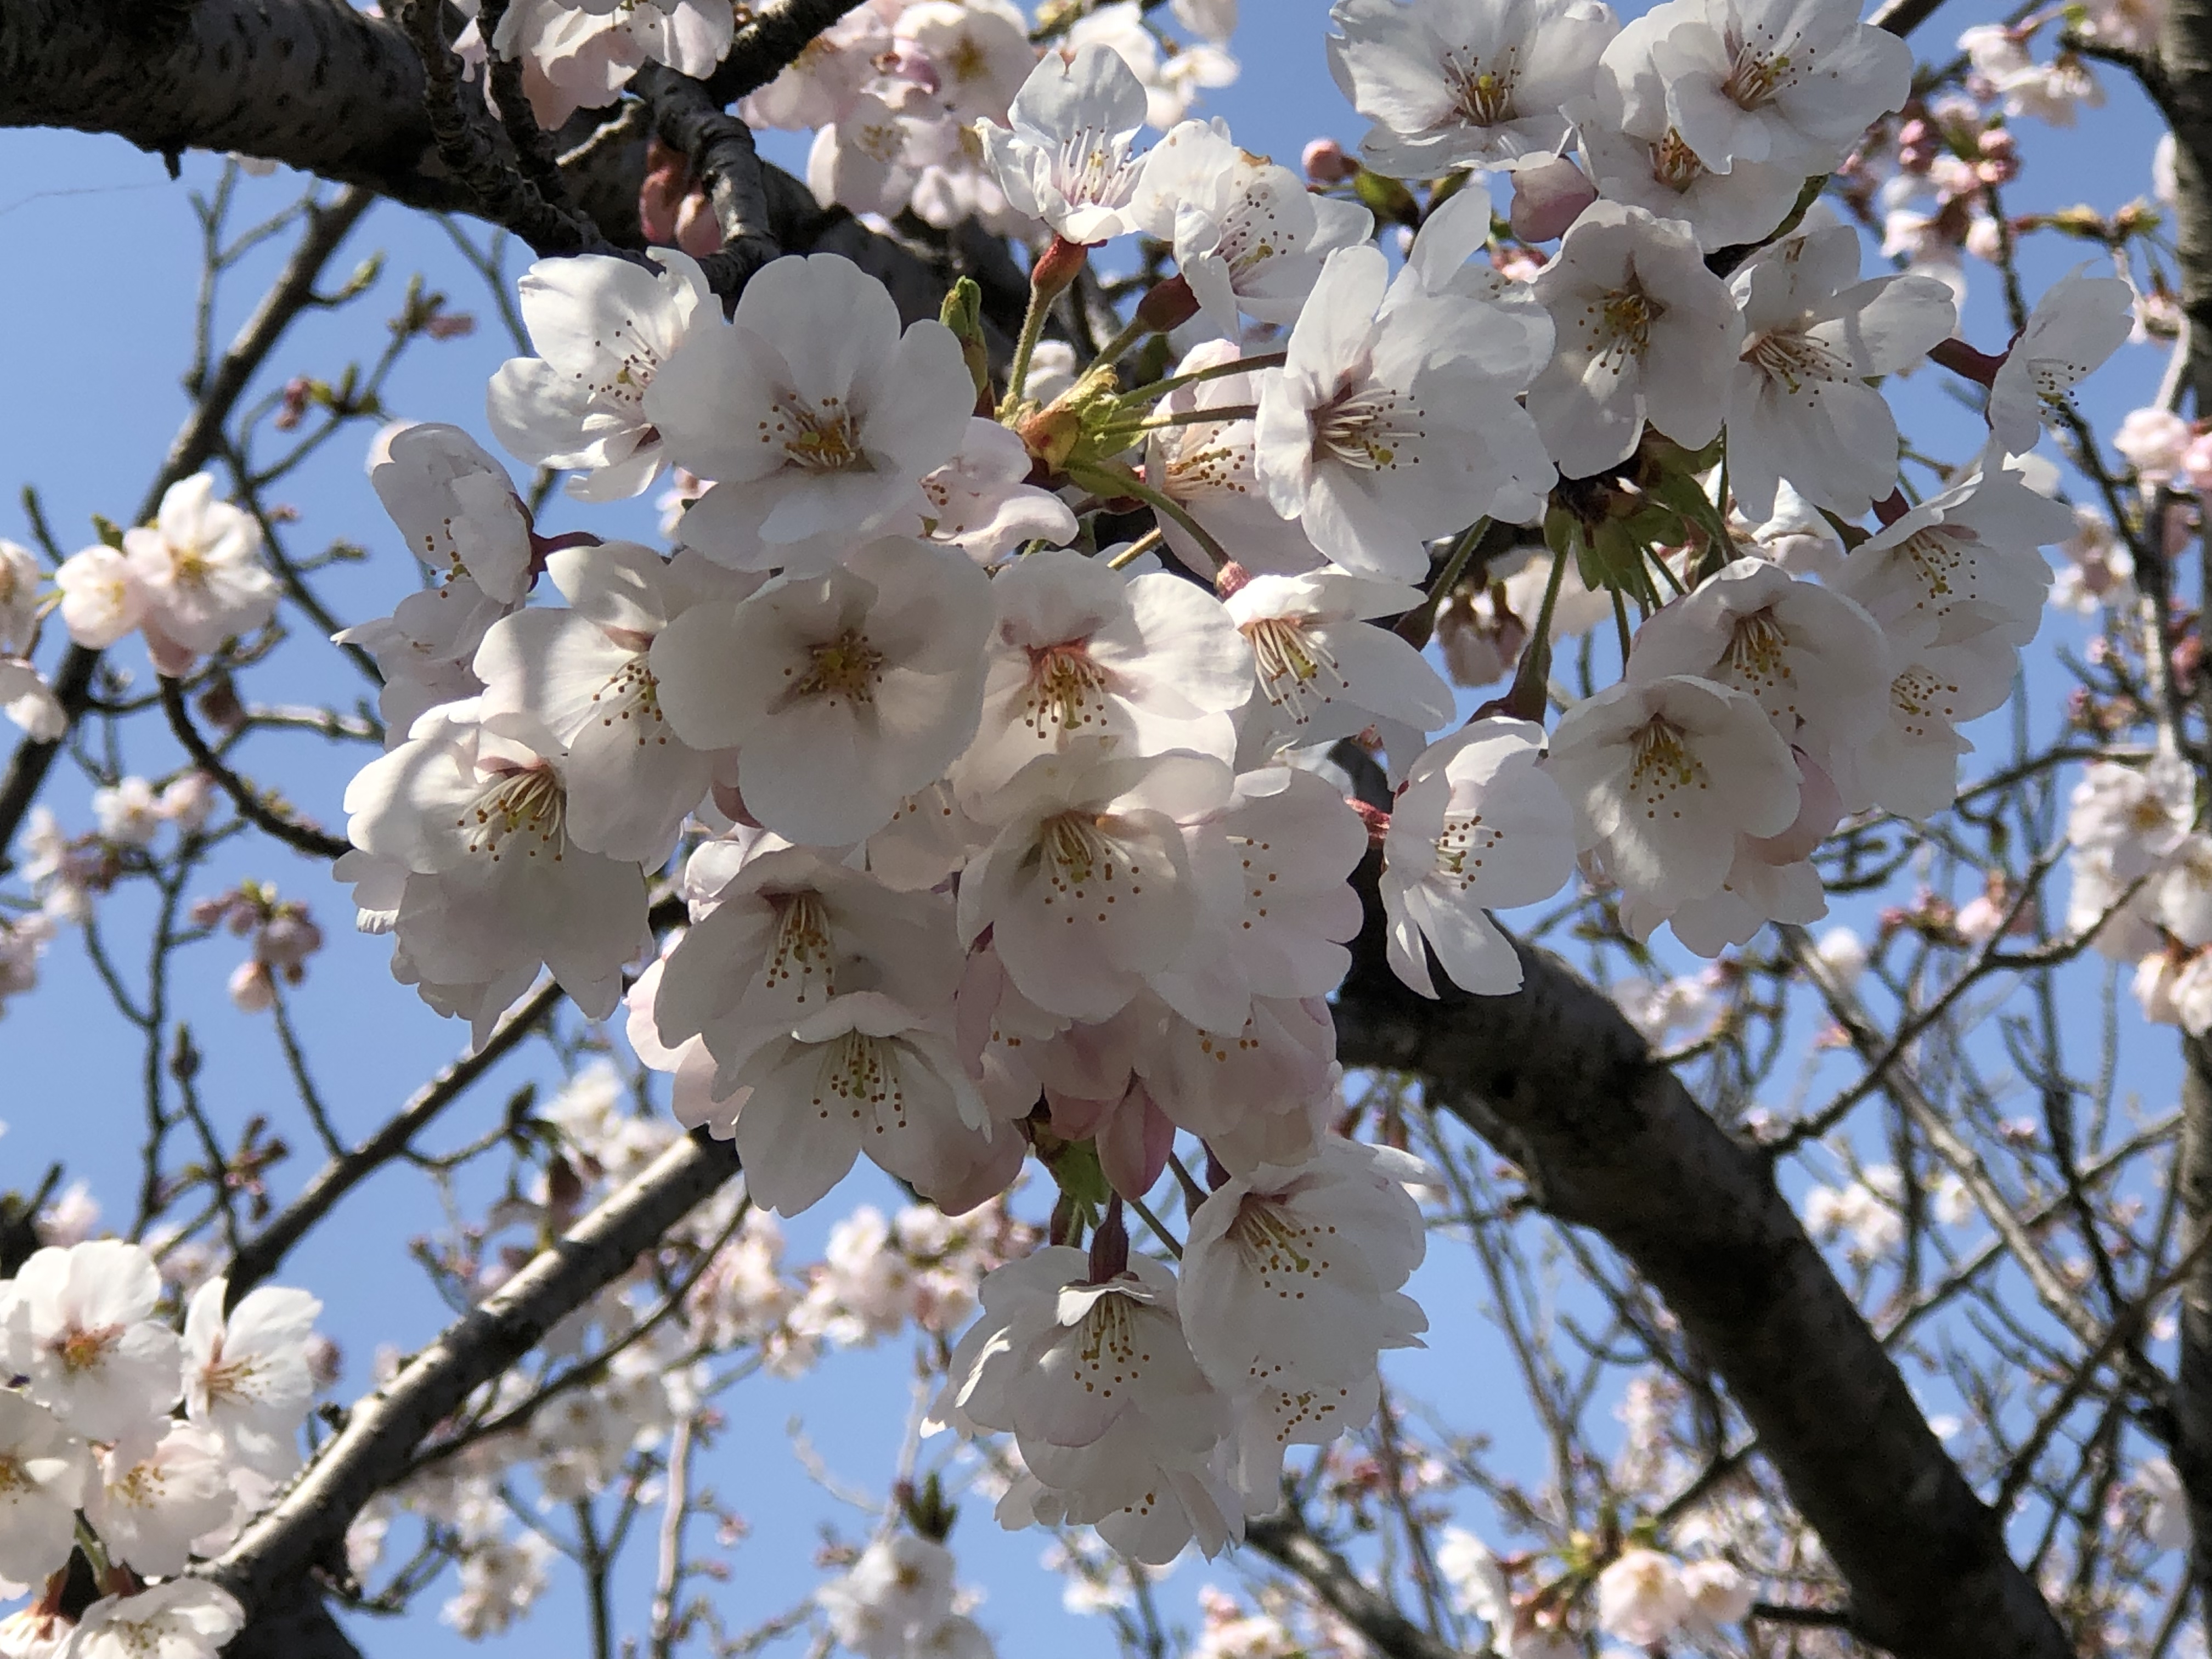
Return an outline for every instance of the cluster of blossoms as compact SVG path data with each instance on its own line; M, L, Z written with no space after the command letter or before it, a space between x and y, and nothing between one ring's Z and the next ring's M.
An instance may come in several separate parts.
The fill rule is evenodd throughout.
M994 1650L987 1635L962 1609L969 1601L955 1586L956 1559L940 1540L900 1529L870 1542L844 1574L817 1592L831 1633L847 1650L865 1659L991 1659Z
M2074 791L2067 828L2070 870L2069 927L2093 935L2094 946L2111 961L2136 963L2135 991L2147 1018L2201 1035L2212 1028L2212 839L2195 829L2197 811L2193 769L2172 753L2155 751L2141 763L2107 760L2087 766Z
M1826 911L1812 852L1848 812L1929 815L1951 801L1964 722L2003 702L2075 518L2014 464L2040 437L2040 414L2128 336L2128 288L2077 272L2052 289L2003 359L1983 359L1990 441L1937 494L1908 502L1880 379L1910 369L1954 331L1950 289L1919 275L1863 276L1856 232L1790 211L1802 189L1905 97L1909 55L1843 6L1670 0L1626 27L1587 0L1516 9L1339 0L1331 52L1381 174L1510 173L1517 235L1558 251L1519 276L1489 258L1490 194L1470 179L1438 191L1394 276L1365 212L1192 120L1138 149L1158 91L1116 44L1089 38L1036 62L1014 20L986 5L862 9L772 88L756 116L818 125L815 181L882 208L994 199L1041 227L1030 314L999 398L969 311L904 325L883 286L834 254L770 263L725 314L684 252L541 261L520 287L536 356L502 367L489 392L491 429L520 460L568 471L579 500L631 498L681 470L675 550L540 532L501 464L450 425L388 431L370 460L376 492L437 583L345 636L378 660L390 746L348 789L349 880L362 927L392 936L396 976L483 1034L544 970L593 1019L611 1016L652 941L648 889L667 867L690 918L626 991L632 1048L673 1079L678 1121L737 1140L752 1203L785 1217L816 1204L864 1155L949 1215L990 1202L1036 1152L1063 1190L1051 1243L993 1267L933 1418L968 1435L1008 1434L1020 1463L1001 1520L1086 1524L1142 1562L1224 1546L1276 1504L1285 1448L1328 1442L1373 1412L1380 1351L1415 1342L1425 1322L1401 1290L1423 1252L1414 1160L1333 1135L1339 1079L1328 1005L1362 916L1351 875L1376 846L1390 965L1417 993L1513 991L1521 961L1486 910L1544 900L1582 868L1639 940L1663 922L1701 955ZM1514 691L1459 729L1450 688L1389 619L1449 589L1485 522L1526 526L1547 545L1517 641ZM1176 263L1097 362L1037 381L1039 326L1097 244L1142 232ZM949 1331L967 1312L963 1273L872 1286L834 1267L797 1303L745 1316L788 1352L890 1319ZM1545 667L1565 607L1620 622L1624 674L1544 730ZM1176 1267L1130 1252L1125 1218L1175 1167L1188 1220ZM1342 741L1386 760L1389 810L1352 805L1328 756ZM1166 380L1125 388L1117 361L1143 334L1176 329L1182 356ZM1139 543L1101 548L1095 513L1136 502L1156 518ZM1288 334L1281 352L1245 352L1246 321ZM1723 276L1708 256L1764 240Z
M184 1575L191 1558L218 1555L301 1464L300 1431L316 1391L313 1325L321 1304L301 1290L258 1286L228 1306L226 1280L208 1279L186 1300L181 1336L160 1311L165 1285L152 1255L137 1244L109 1239L40 1249L0 1288L0 1601L33 1593L38 1599L0 1624L7 1651L114 1659L158 1652L170 1659L211 1659L242 1624L239 1604L216 1585ZM61 1611L71 1554L81 1547L90 1559L100 1595L73 1624Z

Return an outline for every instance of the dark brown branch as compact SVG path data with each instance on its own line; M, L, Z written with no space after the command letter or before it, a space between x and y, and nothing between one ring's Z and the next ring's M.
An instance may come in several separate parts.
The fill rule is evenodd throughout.
M196 766L224 791L240 813L257 827L304 854L334 860L350 850L350 843L313 825L294 819L275 808L215 751L195 726L180 682L166 675L160 677L160 699L172 732L186 750Z
M168 487L194 472L220 450L224 428L237 401L290 324L313 300L316 283L331 258L375 198L368 191L348 187L324 205L307 208L306 232L276 280L207 379L132 522L150 521ZM40 789L60 744L25 740L19 744L0 783L0 869L6 868L14 835ZM72 645L54 679L53 689L72 725L88 705L100 653ZM5 67L12 9L0 10L0 111L4 111L9 95Z
M641 69L633 84L653 112L655 130L662 142L687 157L692 174L706 192L723 240L720 251L700 261L711 288L726 301L733 298L754 272L781 251L771 230L763 167L750 129L744 121L725 112L706 83L656 64Z
M1286 1509L1283 1514L1247 1522L1246 1544L1295 1574L1333 1611L1351 1625L1386 1659L1459 1659L1461 1651L1407 1618L1392 1601L1369 1586L1344 1559L1314 1536L1294 1511Z
M1461 1116L1520 1166L1545 1212L1604 1236L1663 1297L1723 1379L1801 1512L1817 1530L1850 1588L1856 1631L1906 1659L2067 1659L2072 1646L2030 1580L2008 1553L2000 1528L1928 1428L1902 1376L1776 1188L1765 1159L1721 1130L1604 996L1547 954L1523 948L1524 987L1512 996L1425 1000L1402 988L1383 963L1379 908L1371 900L1368 921L1336 1011L1343 1062L1405 1071L1424 1078L1431 1105Z
M346 1528L359 1509L401 1469L415 1447L477 1388L501 1374L560 1321L619 1276L665 1231L738 1172L733 1147L700 1133L680 1141L412 1359L386 1387L354 1404L343 1427L283 1498L254 1522L225 1556L195 1571L237 1595L251 1614L318 1566L336 1566Z
M765 3L748 7L750 15L735 31L730 50L707 83L716 104L726 106L766 84L797 58L810 40L860 3L863 0L765 0Z

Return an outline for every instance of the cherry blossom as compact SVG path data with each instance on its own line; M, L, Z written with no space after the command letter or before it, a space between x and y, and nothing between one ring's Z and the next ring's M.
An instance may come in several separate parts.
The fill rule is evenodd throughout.
M869 1659L906 1659L916 1644L952 1616L955 1563L951 1553L939 1543L902 1531L872 1542L846 1573L816 1593L839 1643Z
M925 319L901 331L897 309L883 284L838 254L819 254L774 260L748 282L729 324L695 326L645 389L642 412L662 436L670 459L717 483L686 512L679 532L685 543L738 569L792 564L791 545L833 537L849 547L907 506L921 478L952 459L967 431L949 412L973 405L974 387L957 340L943 324Z
M1602 472L1634 453L1645 421L1686 448L1699 449L1718 434L1726 415L1729 383L1713 373L1713 363L1735 356L1742 343L1743 322L1726 284L1705 268L1698 246L1684 227L1634 207L1599 201L1584 210L1567 232L1558 253L1534 281L1534 294L1552 314L1558 341L1551 362L1529 387L1528 407L1561 471L1571 478Z
M1902 106L1910 88L1913 57L1898 36L1859 22L1856 0L1818 0L1802 5L1778 0L1666 0L1621 35L1608 51L1608 62L1648 56L1665 101L1658 109L1645 103L1656 77L1633 75L1626 113L1630 125L1646 131L1662 118L1707 168L1725 173L1736 161L1791 166L1802 175L1831 168L1872 120Z
M2085 277L2086 263L2054 283L2040 298L2019 337L2011 344L1990 385L1988 412L1993 439L2006 453L2018 454L2033 447L2040 435L2042 407L2049 403L2064 405L2072 387L2110 357L2129 337L2135 320L2135 297L2128 284L2111 277Z
M644 884L638 866L583 850L568 837L566 757L556 738L518 716L478 720L465 704L426 714L406 741L356 775L345 795L353 846L384 864L383 883L398 951L434 1005L469 1014L480 1036L544 963L591 1018L605 1018L620 1000L620 969L647 943ZM365 878L373 866L341 860L341 878Z
M825 575L781 578L746 600L697 603L675 617L654 641L647 660L674 737L700 750L738 748L738 784L758 821L797 842L834 846L862 839L889 822L902 799L933 782L973 738L980 715L991 603L986 577L961 551L939 544L894 538L868 542Z
M92 1461L82 1443L70 1436L53 1413L16 1390L0 1390L0 1578L33 1583L66 1565L75 1544L75 1516L94 1479ZM6 1303L0 1301L0 1324L4 1324Z
M228 1458L275 1479L290 1474L300 1461L296 1437L315 1393L307 1347L322 1304L303 1290L264 1285L254 1288L226 1314L227 1280L217 1277L199 1286L188 1303L183 1344L185 1406L191 1423L219 1437Z
M1397 793L1385 838L1381 892L1389 924L1388 959L1400 979L1424 996L1436 996L1422 942L1433 947L1449 977L1463 990L1484 995L1510 992L1522 982L1520 958L1484 909L1534 902L1556 892L1571 873L1575 822L1553 775L1540 768L1542 730L1532 723L1494 716L1471 723L1424 750Z
M628 0L623 3L573 3L573 0L513 0L489 45L502 57L522 60L526 93L538 125L552 131L579 108L596 108L609 103L644 64L655 61L694 78L708 76L731 46L735 20L717 0Z
M1241 413L1218 422L1190 418L1209 410L1240 410L1256 401L1256 386L1251 374L1224 374L1175 388L1157 405L1162 416L1176 420L1147 434L1146 481L1176 503L1242 568L1257 574L1295 574L1325 562L1297 520L1285 521L1275 510L1257 474L1255 422ZM1167 550L1188 568L1211 576L1216 560L1177 519L1164 515L1160 526ZM1212 340L1194 346L1176 367L1176 376L1216 369L1237 360L1240 350L1231 341Z
M1306 574L1255 576L1234 590L1225 602L1228 615L1250 645L1261 694L1244 722L1248 746L1287 740L1302 744L1356 734L1379 720L1389 720L1425 732L1448 723L1454 709L1449 690L1421 655L1400 636L1365 619L1399 616L1419 605L1419 590L1326 568Z
M1173 246L1178 272L1192 289L1209 330L1233 339L1239 336L1239 312L1261 322L1294 323L1328 252L1366 240L1373 222L1365 209L1309 193L1296 173L1240 149L1230 139L1225 123L1190 121L1176 125L1147 155L1133 210L1139 229Z
M440 423L419 423L386 431L372 447L369 460L370 482L414 556L441 575L465 572L482 594L501 605L518 602L531 586L533 556L529 518L504 468L459 428Z
M1009 1527L1036 1521L1096 1524L1107 1541L1146 1563L1165 1563L1193 1539L1209 1557L1243 1534L1243 1504L1226 1480L1223 1440L1231 1425L1229 1402L1211 1386L1188 1347L1178 1316L1175 1275L1146 1257L1131 1255L1126 1272L1095 1282L1084 1251L1050 1246L994 1270L982 1281L983 1315L956 1348L932 1418L972 1437L985 1429L1012 1432L1029 1474L1000 1501L998 1518Z
M1257 419L1257 471L1279 514L1302 517L1307 536L1334 562L1355 574L1408 582L1426 574L1425 539L1452 532L1485 514L1522 523L1535 517L1553 470L1533 423L1513 398L1534 376L1551 349L1549 322L1473 300L1401 291L1382 310L1389 274L1379 251L1364 246L1332 253L1290 339L1286 366L1261 374Z
M718 1113L707 1126L723 1138L734 1137L752 1197L763 1207L788 1217L809 1208L842 1179L860 1153L951 1212L974 1206L957 1200L982 1153L987 1121L982 1103L945 1036L880 993L864 991L838 995L762 1046L737 1070L741 1096L732 1119ZM1022 1150L1019 1138L1002 1130L996 1139L1008 1146L1018 1166ZM992 1193L1000 1189L1013 1171L1009 1166Z
M1343 33L1328 37L1332 71L1348 100L1375 124L1361 143L1369 167L1393 177L1428 178L1461 167L1497 167L1556 154L1566 142L1567 125L1559 107L1587 88L1598 60L1620 27L1612 7L1588 0L1425 0L1411 6L1397 0L1336 0L1329 16Z
M228 638L251 632L270 621L279 597L276 579L261 561L262 533L258 523L241 507L214 499L214 477L203 471L177 482L164 493L154 526L134 527L123 533L124 550L146 607L140 622L158 671L173 675L183 672L195 658L215 651Z
M952 543L980 563L988 563L1031 540L1062 546L1075 539L1079 527L1073 512L1054 493L1026 483L1034 462L1018 434L992 420L970 416L959 451L949 461L921 479L923 533L931 538Z
M958 895L959 934L969 943L989 926L996 950L1022 994L1043 1009L1083 1020L1108 1018L1133 999L1146 975L1173 968L1188 944L1194 921L1192 868L1182 826L1216 814L1227 804L1233 781L1228 768L1212 757L1180 751L1148 758L1115 758L1106 741L1087 738L1030 763L975 810L995 836L964 873Z
M1687 900L1711 896L1729 878L1738 836L1778 836L1796 819L1801 804L1797 766L1759 702L1747 695L1695 677L1676 675L1620 684L1571 708L1559 721L1546 766L1573 809L1577 848L1599 854L1606 872L1627 895L1667 913Z
M114 1440L138 1430L168 1410L179 1397L179 1343L174 1333L152 1317L162 1290L152 1258L139 1246L111 1238L34 1251L15 1273L12 1297L0 1302L0 1360L15 1376L27 1377L28 1395L88 1439Z
M1011 105L1008 127L989 123L981 132L991 168L1014 210L1043 221L1058 235L1073 244L1097 244L1139 228L1134 200L1143 166L1131 148L1147 115L1146 88L1121 54L1108 46L1091 43L1067 53L1048 52L1034 69Z
M1606 1632L1637 1646L1656 1646L1665 1643L1691 1614L1691 1599L1677 1565L1671 1558L1648 1548L1632 1547L1614 1559L1598 1577L1598 1620Z
M659 370L684 343L697 313L716 317L715 303L697 264L681 251L651 249L658 272L614 256L592 254L536 262L518 282L519 307L538 356L510 359L492 376L488 396L489 422L504 448L528 465L579 471L566 486L572 497L599 502L636 495L649 487L664 464L664 443L643 410L647 395Z
M971 811L1032 760L1102 738L1126 753L1149 754L1180 748L1231 759L1237 747L1231 715L1252 696L1251 655L1223 602L1194 584L1161 571L1128 578L1075 552L1044 550L1028 555L989 583L997 616L989 640L977 739L952 770L955 792Z
M1862 514L1891 489L1897 474L1897 428L1887 403L1866 380L1908 368L1953 330L1956 309L1948 289L1928 276L1890 276L1860 282L1857 232L1838 225L1806 232L1764 248L1737 269L1730 285L1743 313L1746 338L1737 368L1728 426L1730 483L1745 514L1757 520L1771 516L1779 481L1785 477L1815 504L1851 517Z
M228 1522L237 1502L228 1480L226 1448L214 1436L189 1425L173 1425L159 1434L150 1427L136 1431L100 1455L101 1478L88 1489L84 1505L88 1517L111 1553L143 1574L172 1577L184 1571L194 1540Z
M861 5L848 12L812 39L793 62L784 66L769 83L747 95L738 106L740 116L752 129L773 128L799 131L829 125L855 100L877 74L876 61L891 46L891 33L885 18L872 5Z
M68 1659L212 1659L245 1625L245 1613L234 1598L221 1588L201 1580L183 1578L151 1586L128 1595L103 1597L86 1607L64 1650Z
M529 608L498 620L488 630L473 664L485 687L480 707L488 720L514 714L532 717L566 746L567 831L580 848L657 867L666 857L684 819L708 793L717 757L684 743L671 729L652 664L652 643L674 619L696 605L744 599L765 579L726 570L687 548L669 560L635 543L611 543L556 550L546 558L547 574L574 609Z

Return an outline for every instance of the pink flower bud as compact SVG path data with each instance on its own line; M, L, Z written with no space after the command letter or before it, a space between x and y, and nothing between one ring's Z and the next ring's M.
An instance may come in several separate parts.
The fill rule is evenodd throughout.
M240 964L229 978L228 988L233 1002L243 1012L256 1013L267 1011L274 1002L274 983L267 967L258 961L249 960Z
M1340 144L1334 138L1320 137L1309 142L1302 153L1302 167L1308 180L1314 185L1325 186L1346 181L1358 174L1358 164L1346 156Z
M1559 237L1597 197L1596 189L1575 163L1562 156L1516 170L1514 176L1515 191L1509 219L1513 233L1523 241L1540 242Z

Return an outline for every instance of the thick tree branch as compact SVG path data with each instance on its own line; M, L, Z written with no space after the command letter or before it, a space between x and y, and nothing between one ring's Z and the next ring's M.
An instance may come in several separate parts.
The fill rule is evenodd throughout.
M726 299L735 295L755 271L781 251L771 230L763 167L750 129L743 120L726 112L705 83L659 64L647 64L635 76L635 86L653 112L659 138L687 158L692 175L705 191L723 240L720 250L700 262L712 289Z
M1525 985L1511 996L1426 1000L1403 988L1384 963L1379 909L1370 911L1336 1014L1343 1062L1407 1071L1425 1079L1431 1104L1462 1117L1520 1166L1546 1212L1604 1236L1663 1297L1724 1381L1771 1463L1850 1586L1856 1631L1907 1659L2067 1659L2072 1646L2028 1577L2008 1554L1999 1526L1929 1430L1901 1375L1798 1222L1759 1153L1729 1139L1604 996L1548 954L1522 947Z
M194 1571L231 1590L252 1614L318 1567L337 1566L346 1528L362 1505L403 1468L416 1446L477 1388L500 1375L538 1342L547 1330L628 1270L636 1257L738 1171L734 1149L700 1133L678 1142L406 1364L388 1386L354 1404L344 1426L278 1503L252 1523L228 1553Z

